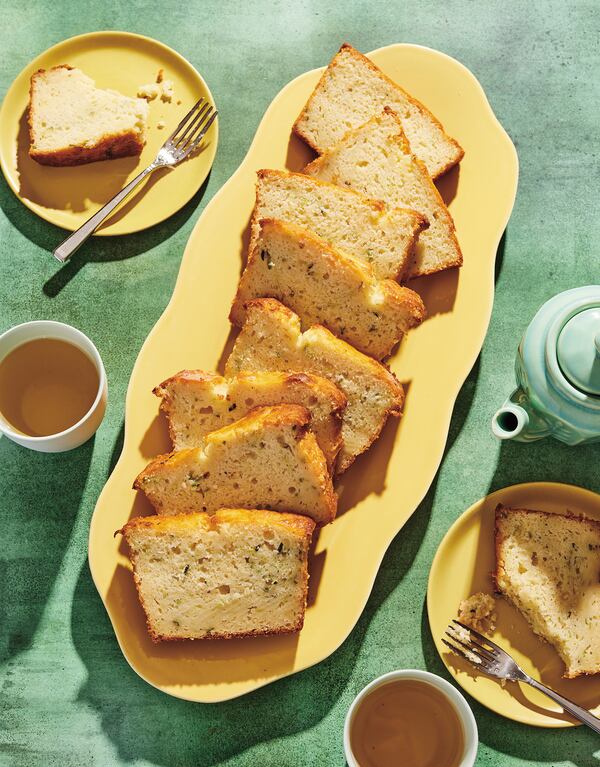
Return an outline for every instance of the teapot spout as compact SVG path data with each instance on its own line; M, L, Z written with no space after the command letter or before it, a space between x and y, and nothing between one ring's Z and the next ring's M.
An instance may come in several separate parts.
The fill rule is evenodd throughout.
M522 407L512 402L508 401L494 414L492 421L492 432L498 439L502 440L515 439L521 441L525 440L524 435L529 425L529 413Z
M518 388L510 396L492 418L492 432L499 440L513 440L521 442L530 442L546 437L552 432L548 423L530 407L528 397L522 389Z

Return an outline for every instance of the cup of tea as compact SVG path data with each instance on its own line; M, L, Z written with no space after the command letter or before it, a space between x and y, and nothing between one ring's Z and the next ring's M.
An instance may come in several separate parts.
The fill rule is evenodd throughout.
M32 321L13 327L0 336L0 432L13 441L25 447L42 452L64 452L80 446L95 433L104 416L107 399L107 381L104 366L96 347L86 335L72 326L54 321Z
M377 678L363 689L351 704L345 720L344 737L345 754L349 767L417 767L473 767L478 747L478 731L474 716L464 697L453 685L435 674L419 670L397 670Z

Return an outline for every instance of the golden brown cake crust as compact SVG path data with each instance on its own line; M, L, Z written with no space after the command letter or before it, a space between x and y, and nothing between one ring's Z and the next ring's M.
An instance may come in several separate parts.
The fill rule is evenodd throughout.
M290 404L285 406L263 407L254 408L242 419L226 426L207 435L212 441L217 441L221 435L225 436L237 430L252 421L258 422L265 426L283 426L292 425L296 426L295 437L298 442L307 433L310 423L310 412L301 405ZM160 468L168 461L172 465L176 465L179 460L185 460L190 450L182 450L160 455L153 459L135 479L133 485L133 489L143 490L143 481L157 473ZM316 455L318 456L320 452L317 446Z
M406 330L416 327L426 319L426 308L419 294L407 287L399 285L396 281L389 279L377 280L373 274L373 279L379 286L391 306L403 305L407 321L405 330L400 332L393 344L387 344L387 348L374 350L366 343L361 345L356 338L352 341L347 338L340 339L354 346L360 351L379 360L386 358ZM358 279L363 279L366 272L373 273L368 267L364 266L355 258L347 256L307 230L280 220L271 218L265 218L260 221L261 231L293 236L300 248L309 247L319 250L322 259L328 261L334 270L342 263L345 269L354 272ZM265 296L253 296L245 300L243 294L246 287L244 276L249 274L254 262L258 262L261 257L260 242L256 242L253 252L249 254L248 263L238 285L237 291L232 303L229 318L231 323L241 327L244 323L245 311L250 301L257 297L271 298L280 301L286 300L282 296L268 295L269 290Z
M329 71L338 65L337 56L344 51L352 55L355 59L359 60L373 72L402 93L405 98L420 112L427 115L440 129L448 140L454 147L456 151L456 158L445 165L436 173L435 178L438 178L460 162L464 156L464 151L457 141L446 133L440 121L422 104L408 93L399 85L389 77L367 57L346 41L341 46L336 55L325 69L317 85L311 94L303 109L292 127L293 132L312 148L318 155L322 152L302 130L302 122L305 118L314 96L328 75Z
M337 511L337 498L324 455L314 435L310 430L311 415L307 408L296 404L255 407L239 420L210 433L206 436L206 445L217 443L239 430L243 431L256 425L263 428L292 426L295 442L301 442L307 464L311 466L315 474L314 480L317 485L323 508L323 514L318 524L324 525L333 521ZM185 465L190 454L196 453L197 447L157 456L134 478L133 489L146 493L145 485L152 477L161 475L161 469L167 462L170 469L176 469L180 463Z
M39 69L31 76L30 83L28 114L28 123L30 144L29 155L36 162L43 165L59 167L75 166L98 161L138 155L142 152L145 143L141 135L131 132L123 132L116 134L105 134L95 145L88 147L75 146L48 152L33 149L34 141L32 122L33 108L33 89L35 79L50 70ZM75 68L71 66L64 64L51 68L71 70Z
M136 517L130 520L113 535L121 534L129 545L128 534L138 528L152 528L160 530L168 530L179 525L194 527L200 524L207 530L216 529L221 522L245 524L252 521L260 524L282 526L302 537L309 543L315 527L314 520L299 515L265 510L230 509L220 509L213 516L203 512L175 515L168 517L151 516L147 517ZM147 629L153 643L193 641L202 641L218 639L231 639L297 633L303 628L308 592L309 573L306 563L302 571L302 601L304 608L301 615L295 624L274 630L258 630L246 632L225 632L205 635L201 637L181 637L156 633L148 618L148 612L142 593L140 579L137 570L136 556L130 546L129 552L135 586L145 617Z
M242 384L246 383L252 385L254 381L260 382L263 377L267 375L277 378L283 388L293 387L297 384L303 385L308 389L329 399L331 404L330 419L333 429L331 436L331 445L330 468L334 465L341 446L341 427L344 411L347 405L347 398L336 385L327 379L320 376L303 372L284 373L270 372L242 372L230 378L224 377L214 373L201 370L182 370L165 380L153 389L153 394L161 399L159 408L166 416L171 440L174 445L177 440L174 426L171 420L172 398L170 389L171 385L186 381L200 383L223 383L227 384L232 381Z
M246 257L247 260L255 245L260 228L259 217L259 210L262 203L260 181L266 179L276 179L297 178L304 182L308 181L325 189L330 188L341 191L346 195L352 195L366 207L370 208L373 212L381 215L386 214L402 214L411 220L409 225L407 221L407 230L410 225L410 242L407 248L407 259L400 272L387 277L404 282L403 277L417 245L420 233L429 228L430 224L426 216L408 207L391 207L382 201L377 199L371 198L349 187L341 187L333 183L305 173L270 169L262 169L257 172L256 198L250 224L250 235Z

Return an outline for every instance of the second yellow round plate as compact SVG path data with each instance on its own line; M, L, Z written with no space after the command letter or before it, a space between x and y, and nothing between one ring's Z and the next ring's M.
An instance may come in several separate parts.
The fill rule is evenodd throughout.
M31 62L17 77L6 94L0 113L0 166L10 187L26 206L42 218L67 230L76 230L154 159L159 148L181 119L201 96L214 104L209 88L195 68L174 50L150 38L125 32L93 32L68 39L47 50ZM75 167L51 167L39 165L28 157L29 141L27 122L30 76L39 69L46 69L62 64L78 67L93 79L97 87L117 90L126 96L135 97L139 86L154 82L159 69L163 69L165 79L173 80L175 96L170 104L157 99L150 102L147 142L141 156L92 163ZM96 234L103 235L122 235L145 229L164 220L176 212L192 198L207 177L213 162L218 142L218 125L216 120L208 132L201 151L175 169L157 172L120 208ZM161 130L158 126L162 120L165 125Z
M519 722L542 727L566 727L577 723L564 714L559 706L542 694L525 685L507 683L503 688L498 681L478 673L467 662L451 653L440 641L448 624L455 617L461 600L476 592L494 593L490 575L495 567L494 542L494 510L498 504L564 514L566 510L600 520L600 495L575 486L545 482L511 486L495 492L476 503L457 519L443 539L433 561L429 579L427 602L430 625L435 644L443 662L462 688L490 710ZM563 679L564 666L555 650L534 634L521 614L503 599L497 599L497 628L491 638L507 651L527 673L595 714L600 716L600 676L574 679Z

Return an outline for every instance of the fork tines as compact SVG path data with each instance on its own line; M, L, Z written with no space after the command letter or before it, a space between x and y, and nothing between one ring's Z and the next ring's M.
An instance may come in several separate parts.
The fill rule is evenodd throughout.
M442 642L453 652L477 667L490 673L497 665L497 658L496 645L481 634L468 626L454 619L444 634L448 639L442 638ZM459 631L456 626L460 627Z
M189 154L197 147L217 116L217 110L203 98L200 98L181 121L167 140L165 144L180 157Z

